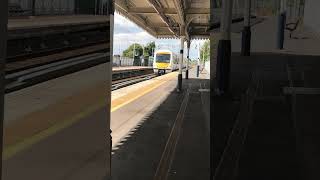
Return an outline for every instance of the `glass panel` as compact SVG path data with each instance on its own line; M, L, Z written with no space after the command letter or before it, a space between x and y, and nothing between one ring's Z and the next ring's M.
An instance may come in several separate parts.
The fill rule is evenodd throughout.
M159 63L170 63L170 59L171 55L169 54L157 54L156 57L156 62Z

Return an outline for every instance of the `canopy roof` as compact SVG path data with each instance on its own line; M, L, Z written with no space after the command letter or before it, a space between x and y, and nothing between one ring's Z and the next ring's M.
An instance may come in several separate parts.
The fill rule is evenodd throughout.
M208 38L211 30L219 27L221 12L219 0L215 4L211 4L215 15L212 18L211 28L210 27L210 0L115 0L116 10L118 12L132 21L155 37L160 38L173 38L181 36L184 36L188 39ZM242 15L241 9L243 0L235 0L233 15L233 19L239 19ZM180 26L182 26L184 31L180 32Z

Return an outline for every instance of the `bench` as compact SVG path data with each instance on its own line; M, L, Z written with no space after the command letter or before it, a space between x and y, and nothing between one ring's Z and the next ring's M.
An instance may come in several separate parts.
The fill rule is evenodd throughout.
M290 31L290 36L289 36L291 40L292 36L293 30L294 32L297 28L300 22L300 19L299 19L295 22L286 24L286 25L285 29L289 31Z

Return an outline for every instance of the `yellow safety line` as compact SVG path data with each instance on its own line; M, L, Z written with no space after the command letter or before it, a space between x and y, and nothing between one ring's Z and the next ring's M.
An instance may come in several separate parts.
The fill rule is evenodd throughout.
M84 111L79 113L72 117L68 119L63 120L59 123L57 123L46 129L42 131L24 139L23 140L11 145L7 145L3 150L2 159L6 160L12 157L19 152L25 149L30 147L34 144L68 127L69 127L81 119L88 116L89 115L106 105L105 101L102 101L98 103L97 104L90 107ZM168 82L168 78L172 77L177 74L176 73L172 73L169 75L167 75L166 79L160 79L162 82L157 81L149 86L145 87L143 91L138 90L138 92L132 92L126 96L125 97L126 99L127 100L117 105L111 106L111 112L113 112L139 98L148 93L167 82Z
M102 107L105 106L105 103L100 103L100 104L93 106L69 119L64 120L60 123L55 124L47 129L44 130L17 143L12 145L7 145L9 146L5 147L2 155L2 159L5 160L9 159L17 153L25 149L30 147L34 144L58 132L59 131L64 129L72 125L81 119L91 114L100 108L104 108Z
M124 102L117 105L114 105L117 100L117 99L112 102L111 107L111 112L113 112L130 103L143 96L157 88L167 82L168 80L163 79L162 82L157 81L154 83L147 86L148 87L143 87L143 88L142 92L140 89L136 91L132 92L129 94L119 98L121 102L121 98L122 99L126 100ZM167 76L171 77L177 73L173 73Z

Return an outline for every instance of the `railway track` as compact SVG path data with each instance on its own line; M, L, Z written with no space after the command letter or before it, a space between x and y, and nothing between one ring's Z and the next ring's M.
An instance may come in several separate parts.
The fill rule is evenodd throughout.
M98 22L91 24L73 24L66 26L57 25L53 27L41 27L31 28L25 27L16 29L12 28L8 31L7 52L7 56L5 68L5 79L6 87L5 92L8 93L22 89L40 83L85 69L104 63L110 62L109 25L109 21L105 22ZM153 70L132 70L116 72L111 76L114 80L112 86L113 90L133 84L153 77L148 75Z
M28 69L32 69L32 68L58 62L78 57L85 56L91 54L107 52L107 47L109 47L109 44L105 43L100 43L102 44L97 44L89 46L71 50L65 50L61 52L55 53L49 53L45 55L42 56L19 61L10 61L6 63L6 67L5 68L6 74L9 74L22 71Z
M22 89L36 84L50 80L56 78L69 74L85 69L101 64L105 63L109 61L109 53L94 53L92 54L85 55L78 57L74 57L69 59L57 61L50 63L46 63L42 65L29 68L14 72L9 73L5 74L6 86L5 92L8 93Z
M113 81L112 84L112 91L134 84L144 81L149 80L153 78L158 77L156 75L152 73L152 74L143 75L129 78L126 78L121 80Z
M8 93L22 89L43 82L56 78L79 71L85 69L104 63L109 62L109 54L105 52L100 52L102 44L98 46L90 47L85 48L89 51L86 51L82 49L70 52L66 52L66 55L61 54L51 55L43 57L39 60L32 59L28 61L21 61L7 64L6 69L6 74L5 78L6 82L6 87L5 92ZM123 74L119 77L120 72L115 73L113 78L115 79L112 84L112 90L118 89L140 82L156 77L151 71L145 71L136 71L130 72L124 71ZM78 53L82 51L83 55L73 55ZM94 53L87 54L90 51Z

